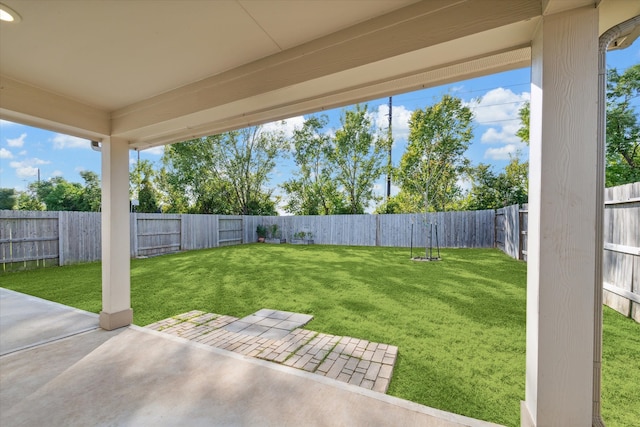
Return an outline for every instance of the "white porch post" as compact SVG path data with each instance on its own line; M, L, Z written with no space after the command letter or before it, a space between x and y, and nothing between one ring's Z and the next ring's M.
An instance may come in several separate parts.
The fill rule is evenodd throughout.
M103 329L110 330L128 325L132 323L133 314L130 302L130 249L129 210L129 154L128 145L125 140L111 137L104 140L101 147L102 157L102 310L100 314L100 325Z
M589 7L544 17L532 43L532 75L530 151L529 224L527 291L527 313L526 400L522 403L521 422L523 426L592 426L594 367L594 288L596 281L594 266L598 251L596 202L598 177L597 123L598 75L598 9Z

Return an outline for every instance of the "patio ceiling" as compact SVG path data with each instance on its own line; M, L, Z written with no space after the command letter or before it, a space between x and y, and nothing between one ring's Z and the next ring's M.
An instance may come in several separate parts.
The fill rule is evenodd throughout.
M142 149L173 142L444 83L526 66L530 63L530 43L541 15L599 3L601 34L612 25L640 13L640 3L629 0L429 0L366 0L316 1L288 0L144 1L0 0L20 15L20 23L0 22L0 118L96 140L112 135L128 140L130 148Z

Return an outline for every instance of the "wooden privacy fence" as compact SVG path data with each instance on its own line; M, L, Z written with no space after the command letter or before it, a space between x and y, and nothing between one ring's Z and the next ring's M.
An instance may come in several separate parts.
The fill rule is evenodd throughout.
M437 227L439 246L454 248L494 248L494 221L495 213L492 209L481 211L443 212L424 214L354 215L310 216L244 216L244 241L251 242L257 240L256 227L260 224L268 226L276 224L281 237L290 241L300 232L304 232L308 237L310 233L315 244L364 246L377 246L410 247L413 237L413 246L424 248L428 239L432 224ZM436 245L434 230L433 246Z
M496 235L495 239L497 248L498 248L510 256L517 259L526 261L527 251L527 232L528 206L526 203L521 209L517 204L496 210L496 220L495 225Z
M605 194L603 273L603 303L640 323L640 182L606 189ZM496 245L504 252L516 259L526 260L527 252L528 209L526 205L521 209L512 205L496 212Z
M493 210L420 214L307 216L237 216L170 214L130 214L131 257L150 256L182 250L202 249L257 241L256 228L258 224L269 226L277 223L281 238L291 241L297 233L303 232L317 244L407 247L423 248L428 245L432 225L437 226L438 243L433 239L433 246L457 248L486 248L497 247L514 258L523 260L527 258L527 231L528 211L526 205L522 208L514 206ZM44 212L0 211L0 262L2 271L32 267L43 267L101 260L101 214L81 212ZM640 183L606 189L605 197L603 274L604 286L604 303L640 322Z
M86 212L46 212L0 211L0 271L97 261L101 259L101 214ZM130 243L131 257L151 256L183 250L202 249L242 243L242 216L167 214L130 214L131 238Z
M44 266L58 265L60 256L59 239L59 229L58 212L35 212L13 211L0 211L0 253L3 269L6 269L5 259L11 263L46 267Z
M431 213L427 216L422 214L378 215L355 215L280 217L169 214L130 214L131 257L151 256L183 250L202 249L257 241L256 226L278 224L282 237L290 241L296 233L303 231L318 244L377 246L426 247L432 224L437 227L437 244L442 247L494 248L494 231L495 213L491 210L480 211ZM101 260L101 214L84 212L44 212L0 211L0 262L3 270L21 269L35 266L62 265Z
M604 240L603 269L604 303L640 323L640 182L632 184L610 188L605 191Z

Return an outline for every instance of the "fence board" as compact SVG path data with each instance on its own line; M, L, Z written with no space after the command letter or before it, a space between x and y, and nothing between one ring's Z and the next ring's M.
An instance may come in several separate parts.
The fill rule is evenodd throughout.
M604 291L603 299L606 304L623 314L640 322L640 305L637 301L640 297L640 290L638 284L640 273L640 182L605 189L604 239L605 247L603 258L603 281L613 288ZM627 292L635 295L636 299L625 296Z
M137 256L151 256L175 252L181 250L181 224L180 215L176 214L153 214L137 213Z
M218 246L225 246L241 244L243 243L243 220L242 216L219 216L218 227Z
M101 214L92 212L76 212L60 211L59 216L60 258L60 265L66 265L75 263L95 261L101 259Z
M510 256L517 259L519 258L519 247L520 249L519 239L520 235L519 214L520 209L518 205L513 205L498 210L499 222L496 226L498 236L496 238L499 243L498 247L504 252Z
M0 261L3 271L10 271L22 269L44 267L58 264L59 253L58 222L58 212L34 212L22 211L14 215L12 211L0 211Z
M181 216L181 236L182 250L204 249L218 246L218 227L219 215L203 215L185 214Z
M637 301L640 297L640 232L640 182L605 189L605 206L603 226L604 249L603 256L603 282L607 285L603 292L603 303L640 323L640 305ZM520 231L518 233L518 219L510 213L517 212L515 206L500 209L496 215L496 239L498 247L514 258L518 258L518 253L526 255L528 241L528 217L527 204L521 211ZM516 251L518 243L518 238L522 239L520 251Z

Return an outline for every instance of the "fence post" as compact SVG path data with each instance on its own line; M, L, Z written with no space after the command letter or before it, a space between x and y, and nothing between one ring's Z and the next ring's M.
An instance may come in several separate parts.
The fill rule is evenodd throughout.
M497 214L498 210L496 208L494 211L494 228L493 226L494 232L494 248L498 248L497 235L498 220L498 216Z
M58 254L59 266L63 266L65 262L64 247L64 243L63 235L67 236L68 234L67 227L68 229L68 217L61 212L58 212Z
M131 221L131 234L133 245L132 252L134 257L138 257L138 230L137 212L132 212L134 213L130 213Z
M519 235L518 244L518 259L520 260L524 260L523 247L523 219L524 213L523 211L519 209L518 212L518 237Z

